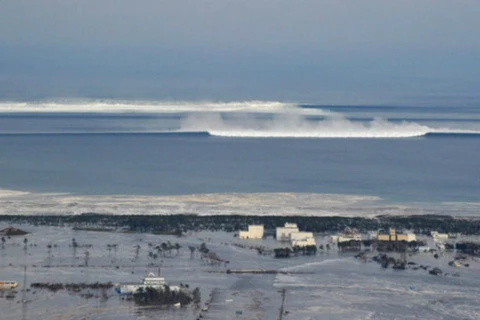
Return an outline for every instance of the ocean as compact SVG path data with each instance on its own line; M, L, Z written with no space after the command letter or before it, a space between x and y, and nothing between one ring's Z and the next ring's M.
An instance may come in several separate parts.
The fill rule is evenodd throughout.
M362 216L420 214L445 214L478 218L480 210L480 109L471 107L323 106L275 102L230 102L57 101L53 102L0 103L0 214L67 214L96 213L119 214L248 214L255 215ZM27 247L24 237L10 237L0 248L0 266L3 279L15 280L24 288L35 282L109 282L137 281L150 272L159 270L171 284L186 283L201 290L202 307L162 308L144 308L117 297L113 290L90 290L77 293L33 290L19 291L15 299L0 299L3 319L157 319L160 313L163 319L222 319L228 318L278 319L308 319L478 319L480 314L478 305L480 265L475 257L466 258L469 266L454 268L449 264L458 254L454 251L409 253L407 270L383 268L372 260L377 251L366 251L367 261L353 258L357 252L343 252L329 242L329 235L315 234L317 245L333 245L312 256L292 256L289 260L256 253L255 245L270 250L284 245L273 239L242 240L230 233L188 230L183 237L145 233L99 232L60 227L30 225L15 225L29 232ZM220 264L210 263L198 254L192 256L187 248L203 245L227 262ZM183 246L178 255L152 255L153 248L165 241ZM228 274L227 269L279 270L278 274ZM434 240L419 233L418 239L435 249ZM443 269L443 276L429 275L433 268ZM72 237L81 244L77 252L72 246ZM460 235L460 241L469 241L478 237ZM113 253L107 249L110 244L118 245ZM134 257L134 245L143 249ZM0 223L0 230L10 225L7 221ZM397 253L387 253L396 258L402 257Z
M480 108L468 106L445 107L405 106L324 106L262 101L224 103L220 102L78 101L23 102L0 102L0 187L5 205L11 195L26 191L31 195L62 194L99 197L132 196L167 197L214 194L307 194L352 197L364 197L384 207L420 208L417 213L447 213L454 208L454 214L478 215L480 204ZM2 212L7 213L14 209L9 207ZM16 213L22 211L15 203Z

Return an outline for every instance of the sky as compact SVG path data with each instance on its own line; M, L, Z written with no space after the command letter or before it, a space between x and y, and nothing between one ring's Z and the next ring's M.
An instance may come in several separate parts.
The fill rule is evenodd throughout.
M480 1L414 0L395 1L321 0L217 0L213 1L191 0L164 1L160 0L0 0L0 100L26 100L68 98L159 100L268 100L326 104L406 104L410 105L437 104L480 105Z

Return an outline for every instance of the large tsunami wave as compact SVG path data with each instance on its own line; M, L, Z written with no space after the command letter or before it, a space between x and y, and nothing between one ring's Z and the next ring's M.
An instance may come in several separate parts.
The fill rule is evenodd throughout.
M284 112L295 107L295 104L272 101L246 101L218 102L200 101L196 102L184 101L128 101L106 100L73 100L69 99L64 101L59 100L42 102L0 102L0 113L155 113L159 114L166 113L212 112L251 112L253 113Z
M159 117L163 114L180 114L179 121L176 128L165 128L149 125L142 129L137 129L133 132L127 128L123 133L189 134L198 133L214 136L225 137L260 138L404 138L424 136L453 135L465 135L480 136L480 127L464 128L460 126L438 127L427 125L418 121L393 121L377 116L368 117L362 121L349 119L345 114L328 110L328 107L322 108L303 107L298 104L273 101L203 102L133 101L80 101L71 100L67 101L39 102L0 102L0 113L142 113L153 114ZM109 130L102 132L93 133L113 133Z
M372 121L352 121L341 115L328 115L318 121L311 121L302 116L288 114L290 115L279 115L267 120L260 120L251 118L240 121L223 118L219 115L192 115L182 122L181 132L205 132L212 136L252 138L401 138L416 137L428 135L443 134L453 135L457 134L480 135L480 131L445 128L434 128L414 122L403 121L398 123L375 117Z

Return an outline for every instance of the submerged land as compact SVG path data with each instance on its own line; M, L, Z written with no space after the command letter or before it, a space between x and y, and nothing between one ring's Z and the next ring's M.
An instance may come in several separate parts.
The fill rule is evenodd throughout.
M423 204L400 204L386 203L378 198L359 195L296 194L292 193L252 194L220 194L181 196L84 196L22 192L3 190L0 195L2 201L0 220L0 281L15 281L19 286L12 290L0 290L0 305L3 319L156 319L160 316L164 319L405 319L478 319L480 315L477 298L480 294L480 222L477 203ZM114 290L120 282L139 282L150 273L160 274L170 285L184 288L185 295L146 292L131 298L119 296ZM275 228L294 222L301 231L312 232L316 244L303 249L275 239ZM414 242L381 243L371 238L371 233L390 229L407 230L417 236ZM256 240L239 239L239 232L251 225L263 225L265 236ZM344 234L348 230L353 231L362 238L341 243L333 242L332 237ZM446 237L440 242L432 238L432 232L441 233Z
M3 280L15 280L20 286L12 292L0 291L0 306L5 319L154 319L160 315L164 319L223 319L227 316L236 319L409 319L416 316L425 319L477 319L480 315L478 307L480 261L478 247L466 254L457 244L479 242L480 219L432 215L360 217L267 216L233 215L123 215L119 216L87 213L78 215L0 215L0 230L12 226L29 233L3 237L0 253L0 274ZM196 302L183 305L142 303L147 297L128 299L118 296L112 288L119 282L138 281L149 273L160 271L170 284L199 289ZM341 233L347 228L362 233L389 227L411 230L417 234L418 245L430 246L431 250L424 252L417 251L414 246L406 246L400 250L382 247L368 241L343 245L332 243L329 236ZM287 259L277 257L277 250L288 248L290 244L277 241L269 231L286 222L296 222L300 229L313 232L317 243L315 252L290 250ZM238 232L251 224L264 224L267 236L263 239L255 240L238 239ZM428 233L433 230L456 234L456 238L447 240L445 248L436 247Z

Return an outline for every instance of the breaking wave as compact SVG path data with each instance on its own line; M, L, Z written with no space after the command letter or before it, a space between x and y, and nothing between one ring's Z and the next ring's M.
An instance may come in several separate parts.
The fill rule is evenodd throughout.
M256 101L210 102L206 101L200 102L176 101L122 101L110 100L100 101L96 100L92 101L86 100L68 100L64 101L40 102L0 102L0 113L54 113L58 112L65 113L168 113L201 112L238 112L261 113L276 113L287 112L293 109L297 109L295 104L272 101ZM322 112L315 110L305 110L305 114L317 114Z
M473 217L478 216L479 202L422 203L384 203L381 198L369 195L306 193L222 193L163 196L141 196L116 194L112 195L86 195L63 193L52 193L30 192L4 189L0 189L0 198L3 204L0 208L0 215L74 215L88 213L119 215L160 215L193 214L204 216L215 215L289 216L330 216L373 217L382 215L395 216L434 214L464 217Z
M172 122L166 125L160 121L150 120L133 124L130 118L113 127L99 127L76 131L74 127L62 129L61 131L49 130L32 132L30 128L24 133L53 134L127 134L206 135L222 137L255 138L406 138L426 136L440 137L458 135L476 137L480 135L480 128L475 127L465 130L460 128L440 128L414 120L392 121L379 117L371 117L367 115L361 120L348 119L345 114L315 106L310 106L274 101L194 102L87 100L44 101L42 102L0 102L0 113L72 113L75 118L77 113L86 113L95 114L136 113L155 114L155 118L162 118L162 114L178 114L178 118L171 118ZM12 134L6 130L3 134ZM16 135L23 133L15 131ZM105 121L102 125L108 125Z
M339 114L330 113L323 120L312 121L299 114L290 114L278 115L268 120L245 116L226 119L218 114L192 115L185 119L182 123L180 132L205 132L213 136L247 138L406 138L430 135L453 135L457 134L468 135L480 135L480 131L470 130L461 130L434 128L414 122L403 122L397 123L379 118L364 122L350 120Z

